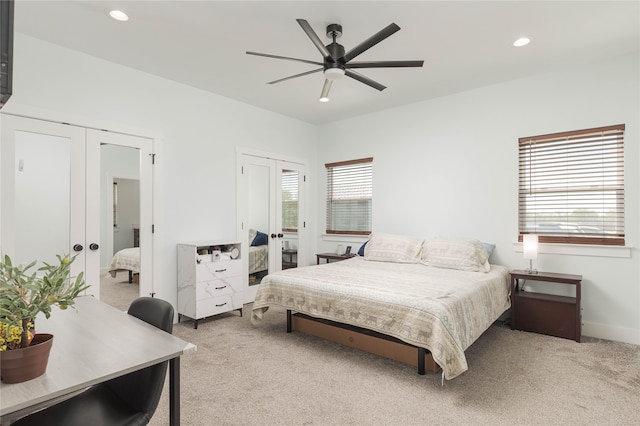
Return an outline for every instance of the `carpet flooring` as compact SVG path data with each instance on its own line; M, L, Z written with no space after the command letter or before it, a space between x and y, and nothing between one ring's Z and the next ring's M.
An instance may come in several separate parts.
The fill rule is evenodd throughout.
M441 375L433 372L420 377L412 367L300 333L285 333L285 310L271 307L260 324L250 323L250 305L245 305L243 318L236 311L200 321L198 330L193 329L193 321L185 321L175 325L173 334L198 346L198 352L181 357L181 425L415 425L419 424L454 425L478 424L487 425L640 425L640 346L583 337L583 343L531 333L514 331L498 323L491 327L466 351L469 370L453 380L441 383ZM167 381L158 409L151 421L152 426L168 425L168 392Z

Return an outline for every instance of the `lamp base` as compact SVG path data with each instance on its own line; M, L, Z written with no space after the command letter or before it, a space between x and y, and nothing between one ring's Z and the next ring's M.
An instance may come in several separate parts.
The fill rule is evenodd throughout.
M537 274L539 270L533 269L532 265L532 261L530 258L530 265L528 269L525 269L525 272L529 274Z

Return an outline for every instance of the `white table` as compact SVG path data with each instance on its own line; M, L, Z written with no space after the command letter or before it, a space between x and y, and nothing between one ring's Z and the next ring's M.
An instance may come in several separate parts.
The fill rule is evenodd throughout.
M180 385L180 355L195 351L195 346L104 303L90 296L76 298L75 307L62 311L54 306L50 319L38 316L35 323L37 332L54 334L54 339L46 372L43 376L22 383L12 384L0 383L0 416L2 424L8 424L25 414L49 405L89 386L168 360L170 365L170 425L180 425L180 403L179 399Z

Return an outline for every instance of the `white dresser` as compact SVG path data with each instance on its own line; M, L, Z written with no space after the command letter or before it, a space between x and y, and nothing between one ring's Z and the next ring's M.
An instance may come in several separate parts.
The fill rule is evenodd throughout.
M194 329L198 327L198 320L214 315L236 310L242 315L244 283L242 272L242 244L238 242L216 241L201 241L203 242L181 243L177 245L178 300L178 321L183 315L194 320Z

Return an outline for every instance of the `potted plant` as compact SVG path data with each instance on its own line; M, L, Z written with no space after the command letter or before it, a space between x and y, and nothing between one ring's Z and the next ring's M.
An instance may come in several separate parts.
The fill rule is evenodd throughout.
M48 319L55 304L63 310L74 304L74 300L88 287L84 282L82 272L74 279L70 277L70 268L75 257L57 255L58 264L50 264L43 262L43 266L36 271L29 271L36 265L37 260L25 265L14 266L9 256L5 255L0 265L0 341L1 373L2 381L6 383L14 383L31 379L44 374L49 353L54 337L47 334L35 335L36 317L40 312ZM44 362L44 366L40 365L32 371L31 367L37 362Z

